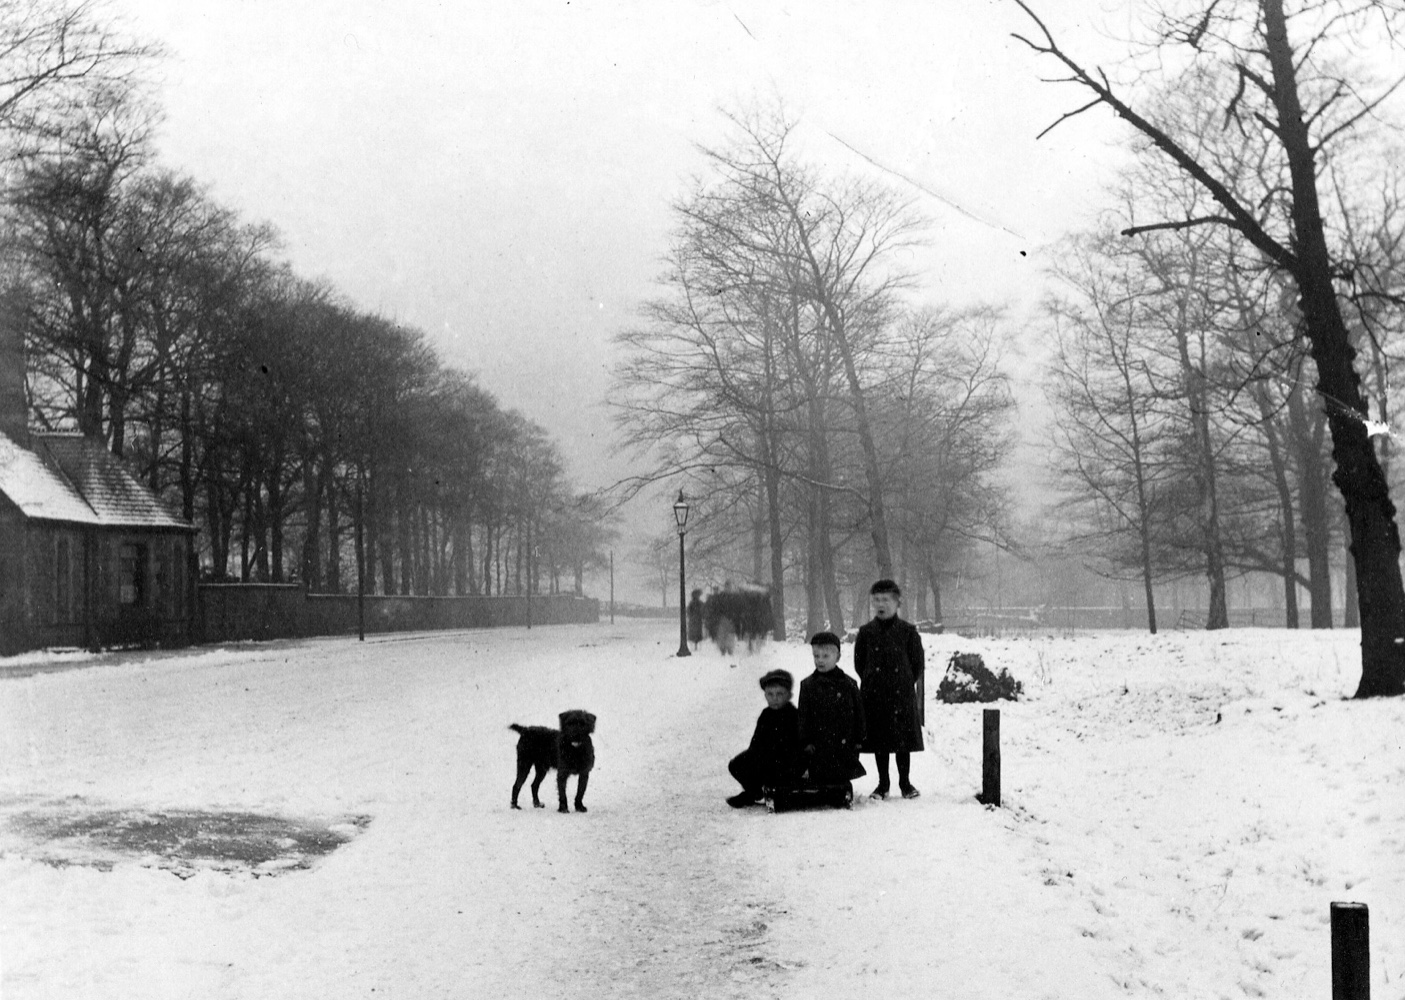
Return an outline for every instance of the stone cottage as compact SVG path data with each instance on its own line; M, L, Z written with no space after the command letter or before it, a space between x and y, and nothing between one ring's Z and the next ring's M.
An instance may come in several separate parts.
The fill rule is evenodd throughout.
M92 647L134 643L180 644L189 641L195 581L189 578L194 527L169 509L101 443L76 433L32 432L27 427L22 340L16 331L0 330L0 655L53 646Z

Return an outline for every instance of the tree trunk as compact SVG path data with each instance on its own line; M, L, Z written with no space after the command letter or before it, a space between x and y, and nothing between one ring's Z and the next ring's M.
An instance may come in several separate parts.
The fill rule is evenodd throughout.
M486 520L482 528L482 544L483 552L481 562L482 595L492 595L498 592L495 588L494 568L495 564L495 528L492 520ZM496 514L489 514L488 518L494 518Z
M193 423L191 392L187 387L181 394L181 442L179 472L182 501L182 516L188 521L194 524L196 485L194 471L194 446L196 431Z
M787 635L784 577L784 539L781 523L780 496L780 475L773 455L765 474L766 497L771 579L770 583L774 626L773 637L776 641L784 641Z
M454 520L453 533L452 579L453 593L457 596L465 596L468 592L469 569L471 558L471 552L467 543L470 533L466 516L461 515Z
M108 383L108 369L101 356L105 339L100 329L88 334L92 350L86 365L80 366L78 393L79 402L78 413L78 428L84 435L95 438L102 436L103 386Z
M1357 584L1355 566L1348 546L1344 563L1345 578L1343 592L1344 617L1343 626L1348 629L1359 628L1361 623L1357 601ZM1343 535L1349 539L1350 535L1350 527L1343 516Z
M788 204L810 275L814 300L821 310L834 346L838 348L850 393L861 450L867 486L871 533L876 561L880 578L891 578L893 569L885 510L882 475L864 393L843 312L810 243L809 234L804 216L797 205Z
M336 492L336 483L329 473L327 483L326 510L328 549L326 564L326 591L335 595L341 592L340 559L340 537L341 527Z
M1109 340L1109 347L1122 380L1131 430L1130 446L1132 450L1133 472L1136 487L1137 509L1137 528L1140 551L1141 572L1149 633L1156 634L1158 629L1154 588L1154 569L1151 545L1153 532L1151 510L1151 499L1148 492L1142 421L1139 417L1137 391L1133 384L1131 372L1132 363L1125 348L1119 358L1116 344Z
M242 509L240 539L240 581L245 583L250 582L251 561L250 556L252 527L254 520L252 508L252 499L255 489L252 476L248 468L247 455L244 461L244 472L241 476L240 491L243 500Z
M819 487L816 492L816 508L815 535L817 566L827 619L827 629L841 634L844 630L842 602L838 590L831 537L831 496L828 487ZM832 473L829 456L828 442L824 438L822 423L816 444L818 448L815 478L822 483L829 483Z
M808 490L806 525L806 555L804 567L804 579L806 602L806 633L811 635L824 629L823 596L820 568L818 518L818 487L810 486Z
M1315 153L1298 96L1297 68L1288 34L1282 0L1261 0L1268 54L1273 71L1272 96L1278 112L1278 134L1287 155L1293 195L1293 227L1298 261L1296 277L1301 297L1301 306L1319 375L1318 387L1327 403L1336 469L1332 477L1344 498L1357 580L1362 642L1362 674L1355 697L1405 694L1405 590L1399 566L1401 543L1387 484L1362 418L1367 412L1354 366L1354 353L1339 307L1318 199Z
M940 625L943 621L943 611L940 585L934 567L929 563L925 568L927 582L932 594L932 619Z
M304 487L308 505L307 521L303 544L302 570L304 586L311 593L320 592L322 583L319 545L323 499L325 491L324 476L317 473L314 459L308 458L304 464Z
M411 534L411 515L410 506L406 496L407 492L403 480L397 484L395 517L397 532L397 547L400 564L400 579L398 591L401 595L409 595L413 593L414 561Z
M480 593L473 542L474 535L473 524L473 511L470 507L464 514L464 527L465 561L467 569L467 594L476 595Z
M428 596L432 591L432 572L433 568L431 526L427 506L422 504L419 509L418 528L419 546L417 547L419 568L417 575L415 593L421 596Z
M1330 534L1326 492L1327 475L1321 457L1321 437L1325 424L1319 413L1316 420L1309 418L1301 388L1294 382L1287 399L1289 424L1298 473L1299 515L1302 527L1305 552L1308 562L1308 582L1310 606L1310 626L1315 629L1333 627L1329 549Z
M367 594L378 594L376 582L377 574L377 555L382 549L382 534L379 521L379 509L376 498L378 478L375 465L371 464L367 467L362 488L363 560L364 587Z
M1277 440L1277 433L1267 421L1265 427L1269 444L1270 458L1278 500L1281 542L1280 546L1284 594L1285 626L1295 630L1300 627L1297 594L1297 558L1296 531L1291 489L1287 478L1287 465Z
M759 582L763 579L763 556L765 519L764 512L764 487L758 483L757 507L751 519L752 581Z
M836 335L850 392L863 456L873 545L879 578L890 579L894 573L886 518L882 479L877 449L868 415L862 387L846 332L841 328ZM835 322L838 311L826 303L827 310L831 315L831 323Z
M1191 323L1187 297L1198 293L1201 276L1198 248L1192 248L1189 255L1190 269L1187 280L1176 291L1176 322L1173 332L1176 341L1192 431L1194 461L1193 474L1199 501L1199 514L1202 550L1205 558L1205 571L1208 585L1207 630L1228 628L1226 573L1218 503L1217 474L1210 423L1208 386L1205 370L1206 360L1203 339L1199 347L1199 359L1192 358L1190 349Z
M260 582L267 582L270 577L268 536L268 515L265 494L264 471L256 464L254 477L249 488L251 499L252 527L246 526L246 534L251 535L254 545L251 561L254 579Z

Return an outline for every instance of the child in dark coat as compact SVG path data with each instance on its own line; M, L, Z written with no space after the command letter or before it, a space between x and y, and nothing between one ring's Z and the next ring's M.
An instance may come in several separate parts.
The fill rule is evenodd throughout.
M859 629L854 648L855 671L859 676L867 726L864 752L874 753L879 782L870 797L884 799L890 793L889 756L895 755L900 789L903 798L916 798L919 793L910 780L910 753L924 750L915 686L923 675L925 660L920 634L912 624L898 617L901 591L893 580L881 580L873 584L870 593L875 618Z
M841 651L840 639L831 632L819 632L810 639L816 671L800 682L799 729L809 782L816 785L844 784L867 773L857 757L865 736L864 708L857 683L837 666Z
M798 711L791 701L794 677L787 671L778 669L768 672L759 681L766 698L767 708L760 712L749 748L729 761L729 771L742 786L742 791L726 800L731 807L740 808L760 802L764 788L788 787L794 784L799 774L799 740Z

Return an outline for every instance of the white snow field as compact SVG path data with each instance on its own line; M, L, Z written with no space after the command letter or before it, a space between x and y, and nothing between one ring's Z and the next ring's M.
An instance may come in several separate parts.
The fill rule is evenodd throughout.
M1086 633L990 641L927 635L931 694L952 651L975 651L1025 682L1027 699L1002 706L1004 808L980 806L981 705L927 704L928 751L913 757L919 800L860 801L853 810L776 814L727 808L727 759L744 747L764 701L755 680L773 666L809 673L809 647L775 643L750 656L674 658L678 631L667 621L336 639L92 657L45 655L0 660L0 998L79 998L878 997L893 998L1330 997L1329 903L1342 899L1370 905L1373 997L1405 997L1405 699L1347 702L1357 674L1357 632ZM545 810L508 810L516 738L507 723L554 724L558 711L581 707L599 716L587 814L558 815L551 781ZM137 836L103 840L96 827L203 815L280 817L346 841L328 853L292 849L270 861L191 857Z

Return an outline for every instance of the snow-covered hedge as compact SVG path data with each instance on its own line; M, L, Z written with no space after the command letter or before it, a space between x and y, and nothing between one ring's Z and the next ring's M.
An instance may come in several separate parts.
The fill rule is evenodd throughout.
M985 666L980 654L955 652L950 658L946 672L937 688L937 698L944 703L973 702L990 702L998 700L1017 700L1023 692L1023 685L1002 667L997 675Z

